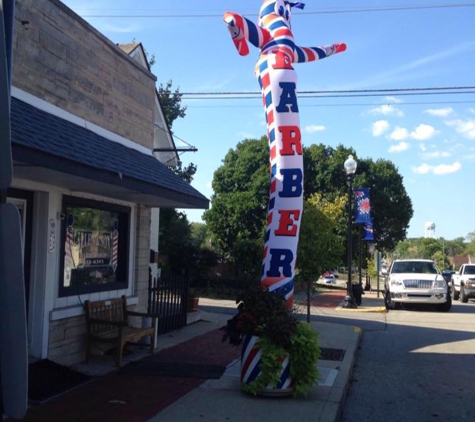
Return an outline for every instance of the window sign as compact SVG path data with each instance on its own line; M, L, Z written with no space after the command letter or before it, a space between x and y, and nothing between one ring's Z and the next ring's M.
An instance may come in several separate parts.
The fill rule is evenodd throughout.
M128 213L124 213L115 206L105 206L101 204L102 208L95 208L91 206L93 201L87 201L84 206L78 205L79 199L70 199L65 201L64 214L67 216L64 223L64 267L62 289L73 294L80 292L102 291L111 289L120 288L118 284L126 283L128 225Z

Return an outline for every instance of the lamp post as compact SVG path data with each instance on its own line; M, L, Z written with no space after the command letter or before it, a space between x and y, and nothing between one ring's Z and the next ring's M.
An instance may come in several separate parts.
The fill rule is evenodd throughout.
M348 308L357 308L357 306L354 299L352 287L352 268L351 264L352 260L352 181L357 167L357 163L354 159L350 154L344 164L344 168L347 176L348 194L348 218L347 241L347 245L348 255L347 260L348 270L347 293L343 307Z

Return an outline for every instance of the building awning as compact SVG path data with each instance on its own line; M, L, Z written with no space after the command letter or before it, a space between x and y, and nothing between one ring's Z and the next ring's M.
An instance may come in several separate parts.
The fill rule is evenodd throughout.
M12 154L14 162L14 177L46 183L62 187L74 192L84 192L156 207L208 209L209 200L154 157L101 136L85 128L46 112L16 98L12 98L11 118L12 122Z

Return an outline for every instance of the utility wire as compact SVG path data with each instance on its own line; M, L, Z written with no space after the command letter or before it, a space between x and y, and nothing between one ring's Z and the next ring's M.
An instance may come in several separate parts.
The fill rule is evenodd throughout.
M459 90L468 90L475 89L475 86L456 86L454 87L426 87L404 88L385 88L377 89L355 90L312 90L298 91L298 95L305 94L343 94L386 93L414 91L418 91L423 95L423 91L436 91ZM205 96L228 95L260 95L260 92L256 91L230 91L226 92L185 92L181 93L182 96L195 95Z
M316 107L356 107L369 106L374 107L384 105L397 106L404 107L410 105L433 105L442 104L446 105L451 104L475 104L475 99L472 101L443 101L439 102L435 101L421 102L388 103L349 103L327 104L307 104L299 103L299 108ZM197 108L248 108L253 107L258 108L262 108L262 104L257 104L225 105L195 105L189 106L194 109Z
M337 10L328 10L306 11L298 14L299 16L323 14L338 14L357 13L380 12L393 12L411 10L444 9L456 8L475 7L475 3L457 3L455 4L429 5L397 6L392 6L373 8L356 8ZM161 14L151 14L149 13L145 15L135 15L125 14L121 15L109 14L102 14L98 15L94 14L83 14L82 18L213 18L222 17L222 13L218 14ZM79 8L75 10L105 10L131 10L129 9L105 9ZM133 9L136 10L144 10L151 11L160 9ZM249 16L258 16L254 12L253 14L249 14Z

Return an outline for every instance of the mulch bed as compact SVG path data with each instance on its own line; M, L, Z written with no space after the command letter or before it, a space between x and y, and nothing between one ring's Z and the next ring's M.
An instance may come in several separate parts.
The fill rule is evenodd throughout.
M32 406L28 411L26 417L21 421L28 422L46 422L57 421L80 422L145 422L202 383L206 380L202 378L131 375L122 375L115 372L101 377L49 401L42 405ZM240 348L221 342L223 331L218 329L194 338L178 345L161 351L153 356L157 361L170 362L199 365L217 365L226 366L240 356Z
M320 292L312 297L310 301L311 306L323 308L336 308L344 299L346 295L346 291L340 290L329 290L327 291ZM304 305L307 303L305 298L299 302L300 305Z

